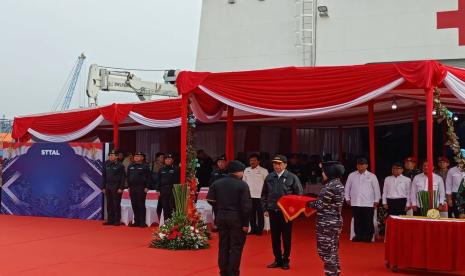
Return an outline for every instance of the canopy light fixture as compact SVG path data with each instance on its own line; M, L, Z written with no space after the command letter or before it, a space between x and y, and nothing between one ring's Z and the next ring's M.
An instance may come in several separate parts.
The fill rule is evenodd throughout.
M391 109L393 110L395 110L399 107L398 106L396 102L395 97L392 102Z

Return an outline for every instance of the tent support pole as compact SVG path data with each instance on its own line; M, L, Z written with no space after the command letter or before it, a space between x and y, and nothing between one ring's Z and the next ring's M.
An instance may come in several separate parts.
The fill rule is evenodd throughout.
M227 118L226 139L226 159L229 161L234 160L234 154L235 156L234 147L234 108L228 105L227 110Z
M413 126L412 124L413 132L413 156L417 161L418 159L418 142L419 124L419 112L418 107L416 107L414 108L413 117Z
M370 159L370 169L372 173L376 173L376 162L375 157L376 159L375 152L375 136L374 115L374 102L370 101L368 105L368 119L369 135L369 139Z
M427 151L428 173L427 172L428 182L429 200L429 204L430 208L433 208L433 88L425 88L426 96L426 119Z
M187 160L187 145L188 117L188 99L189 95L187 94L182 94L181 103L181 119L180 138L181 136L180 143L180 156L181 160L180 179L181 184L186 183Z

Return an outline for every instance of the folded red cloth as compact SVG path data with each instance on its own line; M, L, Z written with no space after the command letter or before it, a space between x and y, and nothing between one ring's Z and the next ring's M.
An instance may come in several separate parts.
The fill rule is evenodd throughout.
M312 197L296 195L287 195L282 197L278 200L277 204L281 210L283 214L286 221L291 221L296 218L302 213L307 217L308 217L316 213L316 210L307 207L307 203L316 200L316 198Z

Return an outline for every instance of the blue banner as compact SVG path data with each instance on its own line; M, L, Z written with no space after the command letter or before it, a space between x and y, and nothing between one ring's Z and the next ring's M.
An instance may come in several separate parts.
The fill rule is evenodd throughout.
M39 216L98 220L102 218L102 210L103 198L101 190L102 184L103 159L102 144L98 143L3 143L3 164L1 204L1 212L5 214Z

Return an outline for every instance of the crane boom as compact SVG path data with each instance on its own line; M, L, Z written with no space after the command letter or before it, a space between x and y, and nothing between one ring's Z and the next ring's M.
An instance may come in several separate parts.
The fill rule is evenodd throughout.
M92 64L89 69L86 92L89 100L89 106L94 106L98 104L98 93L101 91L117 91L122 92L135 93L141 101L149 100L153 95L171 97L177 97L178 93L176 88L173 84L172 80L177 71L171 70L165 71L165 81L170 83L163 83L144 81L127 71L112 71L94 64Z
M82 68L84 61L87 57L82 52L72 69L70 78L68 78L64 88L60 94L57 99L52 108L53 111L64 110L68 110L70 106L75 90L77 82L81 73Z

